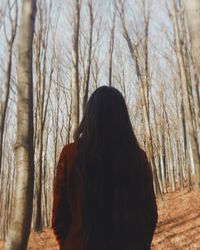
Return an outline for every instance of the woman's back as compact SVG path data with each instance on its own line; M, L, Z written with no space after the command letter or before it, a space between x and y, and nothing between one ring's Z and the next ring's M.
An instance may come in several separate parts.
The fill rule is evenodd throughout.
M101 87L92 95L89 101L82 121L76 135L76 143L72 146L75 153L71 156L72 152L68 149L65 155L63 163L65 171L67 186L67 204L65 209L61 214L68 211L68 218L64 224L68 224L64 234L65 242L69 240L75 217L73 211L79 211L79 215L77 215L80 220L79 236L76 241L80 241L81 246L74 248L65 248L63 243L63 249L78 250L108 250L150 249L150 247L157 220L157 210L153 186L152 173L145 153L140 148L133 132L125 103L123 97L115 88ZM60 211L53 209L53 225L56 235L56 215ZM55 187L59 182L55 178ZM54 201L54 208L59 206ZM69 164L70 157L74 159ZM61 196L65 196L63 192Z

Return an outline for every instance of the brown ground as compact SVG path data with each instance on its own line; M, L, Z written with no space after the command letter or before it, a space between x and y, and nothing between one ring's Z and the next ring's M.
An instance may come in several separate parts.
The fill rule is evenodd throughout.
M152 250L173 250L177 249L184 250L193 250L200 249L200 192L196 191L190 192L190 194L186 191L182 192L170 193L164 196L164 202L158 201L159 215L159 220L156 232L154 238L152 246ZM52 232L50 229L46 229L41 235L32 232L30 237L28 250L58 250L58 247L56 241ZM2 249L2 242L0 242L0 249Z
M159 211L159 220L156 232L152 246L153 250L179 249L182 250L193 250L200 249L200 191L190 192L184 191L183 193L179 192L168 194L164 197L165 201L158 203Z

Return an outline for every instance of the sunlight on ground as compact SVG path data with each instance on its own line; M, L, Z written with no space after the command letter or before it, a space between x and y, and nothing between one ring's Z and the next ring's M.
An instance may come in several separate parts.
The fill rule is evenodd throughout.
M179 250L192 249L190 250L200 249L200 200L199 198L200 192L198 191L188 193L186 190L184 193L177 192L177 193L170 194L166 194L164 203L159 202L159 220L156 232L152 246L152 250L181 249Z

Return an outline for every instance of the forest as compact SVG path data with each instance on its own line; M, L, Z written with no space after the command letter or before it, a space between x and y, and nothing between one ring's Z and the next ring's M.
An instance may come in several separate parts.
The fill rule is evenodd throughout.
M97 87L104 85L112 86L120 90L126 100L134 132L141 146L146 152L151 164L159 210L159 221L152 249L200 249L200 203L199 199L200 177L200 0L194 0L35 0L0 0L0 249L12 250L17 249L59 249L50 228L51 222L53 183L59 154L64 145L73 141L73 135L78 126L90 95Z

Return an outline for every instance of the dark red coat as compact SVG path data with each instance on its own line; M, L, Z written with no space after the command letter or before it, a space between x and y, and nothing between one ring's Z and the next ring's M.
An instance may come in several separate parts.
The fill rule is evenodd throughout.
M76 155L76 147L74 143L67 145L63 148L59 158L56 175L54 181L53 205L52 216L52 227L55 235L61 250L81 250L83 242L81 236L81 215L80 192L81 192L80 183L77 189L77 193L76 198L77 198L76 207L72 209L72 204L70 204L70 200L69 185L71 177L73 165ZM148 213L147 217L150 222L150 228L146 231L149 231L148 240L149 238L149 247L155 230L157 221L157 208L155 196L153 188L153 183L152 172L150 167L147 163L148 168L145 174L146 178L146 196L146 210ZM147 160L146 155L142 150L143 157Z

